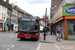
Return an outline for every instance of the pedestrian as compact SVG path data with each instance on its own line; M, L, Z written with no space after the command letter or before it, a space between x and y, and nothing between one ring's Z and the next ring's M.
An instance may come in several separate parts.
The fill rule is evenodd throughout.
M44 27L43 30L44 33L42 34L46 33L47 35L47 27Z
M15 26L14 33L15 35L16 33L16 28Z
M43 32L47 32L47 27L44 27L43 30Z
M57 36L56 41L57 39L59 43L60 41L61 33L62 31L60 26L59 24L57 28L56 26L56 34Z
M50 34L52 35L53 32L52 27L50 31L52 32Z
M47 31L49 32L49 27L47 27Z

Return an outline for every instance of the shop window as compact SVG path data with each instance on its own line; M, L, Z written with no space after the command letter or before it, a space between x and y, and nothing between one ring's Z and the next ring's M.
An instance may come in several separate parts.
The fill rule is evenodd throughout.
M68 35L75 35L75 21L73 20L74 21L69 21L68 24Z
M2 26L0 26L0 30L2 30Z

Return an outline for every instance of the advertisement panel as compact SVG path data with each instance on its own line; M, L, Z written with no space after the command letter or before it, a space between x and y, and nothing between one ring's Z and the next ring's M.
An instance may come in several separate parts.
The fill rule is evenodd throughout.
M67 5L69 6L63 6L63 16L75 16L75 6L71 5Z
M53 23L56 19L56 15L54 15L52 19L52 21Z
M64 7L60 8L56 14L57 14L56 20L60 18L62 16L63 12L63 8Z

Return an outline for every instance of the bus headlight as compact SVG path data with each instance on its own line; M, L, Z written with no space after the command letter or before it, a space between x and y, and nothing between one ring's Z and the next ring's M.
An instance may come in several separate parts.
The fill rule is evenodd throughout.
M38 35L38 34L37 32L34 36Z

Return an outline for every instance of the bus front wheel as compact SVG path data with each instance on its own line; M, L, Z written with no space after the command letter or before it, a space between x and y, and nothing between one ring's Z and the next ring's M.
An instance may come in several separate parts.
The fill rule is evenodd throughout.
M20 39L22 40L26 38L22 37Z
M34 39L37 41L38 41L38 39Z

